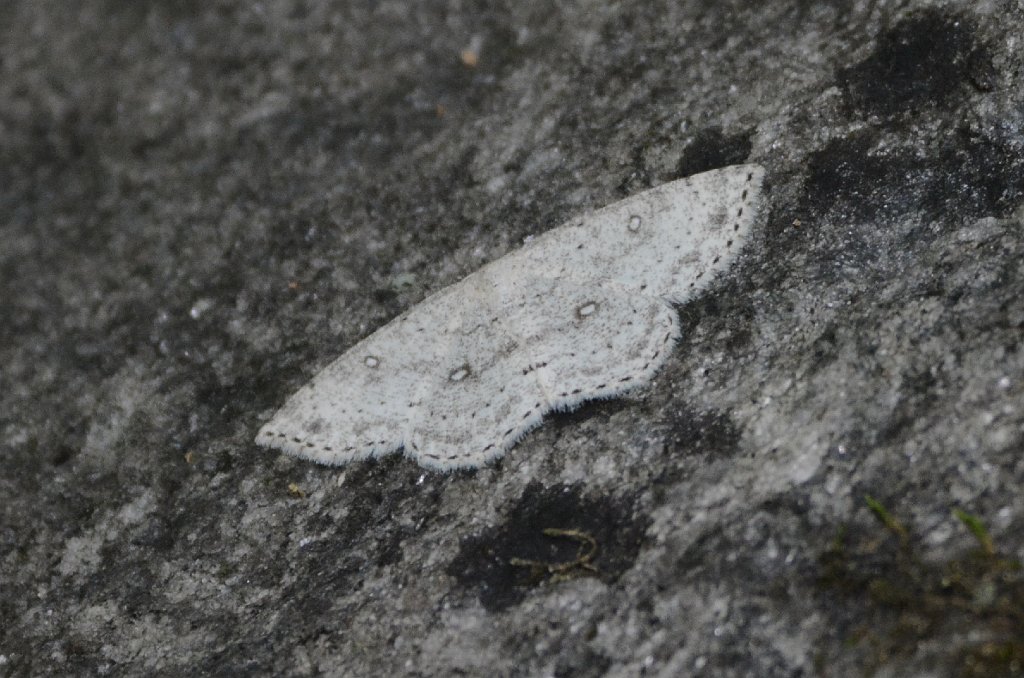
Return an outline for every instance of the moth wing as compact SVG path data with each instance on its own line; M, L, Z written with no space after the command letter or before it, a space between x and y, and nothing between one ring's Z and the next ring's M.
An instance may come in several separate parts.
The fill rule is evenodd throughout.
M358 459L386 454L401 447L416 413L418 396L425 387L424 380L449 353L444 332L438 330L437 319L448 317L452 300L448 289L428 298L358 343L326 367L290 398L257 435L256 443L326 464L341 464Z
M647 381L664 362L678 333L677 313L658 298L624 292L616 287L589 287L557 278L522 278L493 266L485 275L475 274L462 283L468 287L460 297L466 302L458 331L451 333L447 345L453 348L442 369L433 374L406 444L407 452L425 466L446 470L459 467L475 467L501 455L554 409L567 409L589 399L611 397ZM486 293L468 294L468 289L486 289Z
M418 410L406 440L406 452L424 466L444 470L462 467L477 467L502 454L529 430L539 424L543 415L551 407L536 376L530 373L531 347L521 339L520 326L534 313L533 300L502 274L500 266L476 272L453 287L458 304L453 308L445 342L449 352L431 369L418 400Z
M534 239L508 257L512 260L504 265L524 277L545 275L575 280L578 284L591 285L611 282L627 290L682 302L702 290L717 272L727 267L749 235L758 213L764 169L756 165L736 165L669 182L573 220Z
M627 292L614 285L585 286L568 279L537 278L528 280L522 285L529 289L533 304L530 315L519 327L524 344L530 347L530 370L540 381L550 409L570 409L587 400L613 397L648 381L666 360L679 335L678 313L664 301L655 297Z

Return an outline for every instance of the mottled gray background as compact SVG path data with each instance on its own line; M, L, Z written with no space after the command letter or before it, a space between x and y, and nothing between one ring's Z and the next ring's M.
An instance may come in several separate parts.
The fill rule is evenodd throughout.
M992 676L1024 672L1024 584L1014 562L1024 558L1024 333L1022 6L1017 0L545 1L398 1L5 0L0 12L0 676L103 675L830 676ZM767 218L737 264L702 298L681 307L685 336L658 380L631 399L595 404L549 421L499 462L478 472L431 474L399 456L332 469L293 460L252 444L258 426L321 366L416 301L571 216L680 176L747 160L767 167ZM550 527L579 530L597 542L596 573L577 567L556 578L518 561L572 562L576 544L543 534Z

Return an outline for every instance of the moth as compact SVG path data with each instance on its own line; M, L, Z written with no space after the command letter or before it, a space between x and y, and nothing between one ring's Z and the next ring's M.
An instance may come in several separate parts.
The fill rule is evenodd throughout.
M480 466L504 454L551 411L572 409L588 400L614 397L649 382L668 357L682 329L674 305L689 301L730 265L747 240L758 213L764 169L756 164L730 166L669 182L567 222L432 295L350 348L292 396L258 433L256 443L322 463L336 465L402 450L422 465L437 471Z

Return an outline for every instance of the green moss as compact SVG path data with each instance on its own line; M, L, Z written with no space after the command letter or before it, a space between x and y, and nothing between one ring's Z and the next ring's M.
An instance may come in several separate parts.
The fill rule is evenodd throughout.
M995 546L989 534L982 521L977 517L958 508L953 509L954 515L967 527L976 538L985 554L991 556L995 555Z
M853 614L853 622L848 619L844 647L860 654L866 676L896 658L910 658L922 647L926 653L941 653L958 676L1024 676L1024 581L1019 563L1001 556L982 519L957 508L953 514L970 532L980 545L944 562L925 561L918 552L919 543L901 521L879 501L866 495L865 504L886 531L842 528L820 557L820 584L833 600L836 592L846 597L845 612Z
M909 537L908 532L899 520L898 520L877 500L869 495L865 495L864 499L866 504L884 526L891 532L900 538L901 542L906 543Z

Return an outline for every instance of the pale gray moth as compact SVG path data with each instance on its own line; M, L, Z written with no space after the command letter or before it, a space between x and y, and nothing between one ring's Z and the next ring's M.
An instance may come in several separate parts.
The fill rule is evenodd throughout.
M551 230L422 301L348 350L296 393L258 433L256 443L326 464L340 464L401 450L427 468L443 470L480 466L505 453L550 411L572 409L587 400L613 397L649 381L667 358L680 331L678 314L672 305L688 301L731 262L748 237L757 212L764 169L756 165L736 165L667 183L583 216Z

